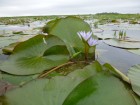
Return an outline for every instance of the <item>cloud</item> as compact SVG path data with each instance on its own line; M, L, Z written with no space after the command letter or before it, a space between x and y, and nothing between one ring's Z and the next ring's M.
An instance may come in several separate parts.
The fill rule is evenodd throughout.
M0 16L14 16L31 15L49 15L74 14L88 14L102 12L112 12L129 13L139 13L140 9L140 0L68 0L70 1L62 0L0 0Z

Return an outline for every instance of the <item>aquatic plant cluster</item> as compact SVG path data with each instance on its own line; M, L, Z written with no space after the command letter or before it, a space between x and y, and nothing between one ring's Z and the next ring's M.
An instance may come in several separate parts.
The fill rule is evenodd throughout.
M89 32L86 33L85 31L81 31L76 33L78 34L78 35L81 40L83 41L85 49L85 60L89 59L88 58L89 49L90 47L94 47L95 50L95 46L98 44L98 40L93 38L92 35L93 33L89 31ZM95 53L94 52L94 54L95 54Z
M6 50L11 54L6 61L0 61L0 81L8 81L12 84L8 84L0 89L0 104L5 105L63 105L139 105L140 101L140 89L139 82L140 70L140 65L136 65L130 68L127 76L121 72L113 66L108 63L100 64L95 57L96 53L96 47L99 43L99 40L92 31L90 25L82 19L77 17L71 16L67 16L69 17L58 18L50 21L42 28L43 34L36 35L24 41L16 43L10 45L10 50ZM126 36L126 32L120 30L119 35L119 39L125 39ZM117 36L115 32L113 36ZM14 34L19 34L18 32Z
M119 31L119 39L121 39L125 40L126 38L126 30L125 32L123 31Z
M127 37L126 31L124 31L120 30L117 36L116 30L114 33L114 37L117 38L118 35L119 40L125 40Z

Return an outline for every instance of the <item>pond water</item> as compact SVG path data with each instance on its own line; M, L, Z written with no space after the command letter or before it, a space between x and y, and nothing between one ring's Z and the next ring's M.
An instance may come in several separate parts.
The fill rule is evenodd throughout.
M124 23L120 24L110 24L100 25L98 26L99 28L104 30L103 33L100 34L109 34L113 35L114 34L114 30L120 30L126 31L127 35L127 36L131 37L135 37L138 38L139 37L140 39L140 24L132 25L127 23ZM95 31L96 33L96 30L92 30ZM119 31L116 32L118 33Z
M101 42L98 46L97 44L97 58L99 62L103 64L105 63L109 63L125 74L127 73L128 69L132 66L136 64L140 64L140 56L129 52L127 50L114 47L108 45L102 42L102 44Z
M0 25L0 30L11 31L18 31L27 30L29 27L25 25Z
M5 36L11 36L12 35L13 37L13 32L15 32L22 31L24 35L25 34L34 35L42 33L41 32L41 27L43 27L46 23L48 21L44 20L42 21L36 21L29 24L25 23L24 25L0 25L0 35Z
M97 47L98 50L100 50L96 52L100 53L98 55L98 59L101 63L105 63L107 62L114 66L121 71L126 74L129 68L132 66L136 64L140 64L140 56L129 52L127 50L114 47L108 45L102 42L103 43L100 43ZM117 25L111 24L99 25L99 28L103 29L105 31L101 32L101 30L93 30L95 35L96 35L105 36L103 35L110 37L114 37L114 31L112 30L122 30L126 31L128 37L132 38L133 39L137 39L135 40L140 41L140 24L132 25L131 25L127 23L124 23L120 24L115 24ZM120 31L117 31L117 35L119 32ZM95 32L98 31L97 33ZM105 38L104 36L103 38Z
M48 20L47 21L45 20L41 21L37 21L30 23L30 27L35 28L39 27L43 27Z
M0 34L3 34L7 32L8 31L23 31L28 30L39 27L43 27L47 21L36 21L29 24L19 25L0 25Z

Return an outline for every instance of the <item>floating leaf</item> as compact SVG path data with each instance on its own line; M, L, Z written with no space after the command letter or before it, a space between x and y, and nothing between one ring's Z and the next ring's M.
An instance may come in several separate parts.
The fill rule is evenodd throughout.
M140 64L136 65L135 65L130 68L128 72L128 76L130 79L132 86L133 91L136 93L138 93L136 94L140 96Z
M26 75L39 73L45 70L48 70L63 63L67 62L69 58L69 54L59 54L55 55L55 51L56 52L58 51L56 50L50 53L52 54L50 55L45 54L46 50L47 50L55 46L60 47L61 45L64 46L64 42L57 37L52 35L45 36L43 35L38 35L24 42L22 42L16 46L14 50L12 55L10 56L8 60L4 62L0 65L0 69L5 72L12 74L21 75ZM66 47L62 47L64 48L63 51L67 51ZM46 43L44 43L44 41L45 39ZM44 38L44 40L42 39ZM58 47L57 49L59 49ZM53 56L55 57L52 57Z
M125 82L130 83L130 81L128 77L117 69L111 65L107 63L106 62L103 66L105 70L106 69L118 76L124 80Z
M96 68L100 66L99 63L96 62L90 65L89 65L82 69L76 70L68 75L66 76L59 76L53 77L50 79L41 79L30 82L30 84L25 85L22 87L9 92L4 95L6 96L1 97L1 103L4 105L26 105L30 104L37 105L87 105L116 105L136 105L136 103L134 99L127 88L127 85L123 84L123 82L119 79L109 73L110 72L100 70L98 70L102 72L97 72Z
M132 96L133 96L137 104L138 105L140 105L140 96L139 96L136 94L132 92Z
M3 53L2 49L0 49L0 55Z
M9 54L13 53L13 51L16 45L17 45L21 42L25 41L35 36L36 35L26 35L22 36L21 38L19 38L17 42L13 43L9 44L11 45L6 46L2 49L5 54Z
M76 86L87 78L97 73L96 68L98 66L100 66L99 63L94 63L90 65L85 67L85 68L81 70L81 69L75 71L66 76L57 76L50 79L43 79L35 80L24 86L15 90L8 92L5 97L6 99L2 101L7 101L8 105L25 105L29 104L38 105L62 105L62 104L68 95ZM1 102L4 103L6 102ZM24 101L23 99L24 97Z
M79 18L73 17L67 17L65 18L59 19L56 21L51 22L54 24L52 26L51 24L51 29L49 29L49 33L53 35L57 36L63 40L66 44L69 51L71 55L72 56L75 52L74 53L73 48L76 48L81 51L84 51L84 47L83 43L77 34L77 32L82 31L87 31L85 32L91 31L91 29L89 25L83 20Z
M1 39L0 37L0 48L4 48L3 47L8 45L14 42L16 41L8 38L3 38Z
M42 28L43 33L44 32L45 33L49 33L49 32L51 29L59 19L55 19L50 21Z
M130 52L135 54L140 55L140 49L134 49L136 50L132 49L134 50L127 50Z
M115 37L111 34L99 34L95 33L96 36L100 39L110 39Z
M0 71L0 81L2 78L2 73Z
M8 54L14 53L13 52L13 51L15 47L15 46L19 44L19 42L15 42L17 43L13 43L7 46L6 46L2 49L3 53Z
M4 73L2 74L1 75L1 80L6 81L11 84L16 85L21 85L25 84L25 83L30 81L34 79L34 77L37 77L37 75L21 76L13 75L12 75Z
M140 48L140 42L130 42L120 41L117 39L111 39L107 40L104 40L105 43L112 46L122 48L131 49L136 48Z
M27 40L35 36L36 35L26 35L22 36L22 37L18 39L18 42L22 42Z
M136 105L134 101L134 100L125 86L119 79L111 75L106 73L107 72L104 72L100 73L95 76L93 76L80 83L69 95L64 102L63 105Z

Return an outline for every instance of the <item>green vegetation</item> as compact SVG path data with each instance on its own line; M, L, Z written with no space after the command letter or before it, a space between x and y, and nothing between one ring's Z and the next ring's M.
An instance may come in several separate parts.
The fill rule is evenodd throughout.
M140 14L126 14L112 13L100 13L93 15L93 18L100 20L98 21L100 24L111 23L117 23L121 20L125 22L130 21L131 24L135 24L134 23L136 24L137 21L135 20L140 20Z
M24 16L22 17L0 17L0 22L7 25L12 24L24 24L29 23L40 20L46 20L58 18L60 16Z
M125 19L123 20L128 19L140 19L140 14L126 14L112 13L99 13L97 14L96 15L95 13L94 18L102 20L101 19L107 20L106 19L114 20L119 19Z
M72 16L79 17L86 20L91 19L96 19L100 20L98 22L101 24L108 23L106 22L118 23L120 19L124 21L126 21L130 20L131 25L132 24L136 24L138 19L139 21L140 19L140 14L127 14L111 13L100 13L93 15L94 14L82 15L70 15ZM14 17L0 17L0 23L7 24L7 25L10 24L24 24L34 22L32 21L45 20L56 19L58 18L65 17L68 15L55 15L51 16L30 16Z
M23 34L23 31L14 31L13 34Z

